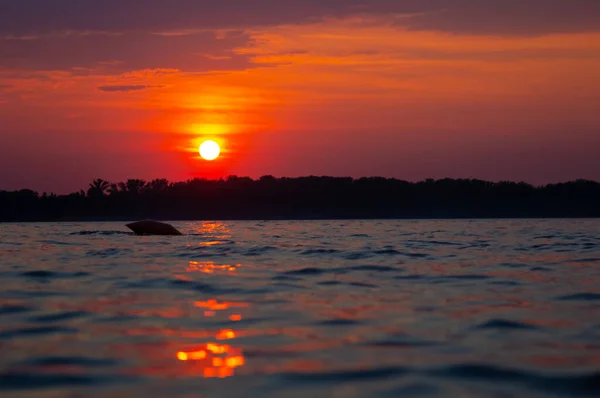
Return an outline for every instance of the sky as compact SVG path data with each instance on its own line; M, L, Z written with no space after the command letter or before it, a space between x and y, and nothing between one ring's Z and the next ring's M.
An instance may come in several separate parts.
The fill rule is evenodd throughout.
M429 178L469 178L522 181L538 185L582 178L600 180L600 0L257 0L0 0L0 190L28 189L61 193L80 190L96 177L118 182L130 178L183 180L195 178L325 175L336 176L381 176L413 181ZM198 145L208 138L220 143L223 155L211 163L198 157Z

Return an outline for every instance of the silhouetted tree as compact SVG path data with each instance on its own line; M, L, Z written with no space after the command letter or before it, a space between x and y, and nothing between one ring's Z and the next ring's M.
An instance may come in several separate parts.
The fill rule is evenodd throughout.
M375 177L352 178L311 176L295 178L264 176L256 180L246 177L230 176L219 180L194 179L173 183L165 179L155 179L149 182L139 179L130 179L124 182L112 183L102 179L93 180L86 191L82 190L68 195L42 194L26 189L12 192L0 191L0 221L22 221L147 218L178 219L273 219L298 218L413 218L434 217L438 218L493 217L600 217L600 184L587 179L536 187L522 182L493 182L471 179L429 179L414 183L391 178Z
M87 197L103 197L108 191L111 185L108 181L101 179L95 179L89 185L87 193Z
M119 185L118 183L111 183L109 188L108 191L110 195L116 195L120 192Z
M156 193L164 193L168 191L170 185L168 180L163 178L161 179L155 179L148 183L146 187L149 190Z
M118 183L119 191L135 195L139 194L143 191L146 186L146 181L139 179L129 179L125 182Z

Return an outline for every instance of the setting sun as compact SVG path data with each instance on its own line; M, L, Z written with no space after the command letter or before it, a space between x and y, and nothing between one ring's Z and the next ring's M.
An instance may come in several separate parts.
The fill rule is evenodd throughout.
M199 150L200 155L203 159L211 161L216 159L220 154L220 147L215 141L209 140L205 141L200 145Z

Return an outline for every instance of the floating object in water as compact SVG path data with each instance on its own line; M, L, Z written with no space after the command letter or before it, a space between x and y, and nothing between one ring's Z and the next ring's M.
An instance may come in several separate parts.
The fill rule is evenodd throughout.
M183 234L171 225L166 223L150 220L142 220L144 221L133 222L135 223L125 224L130 229L137 235L164 235L168 236L179 235Z

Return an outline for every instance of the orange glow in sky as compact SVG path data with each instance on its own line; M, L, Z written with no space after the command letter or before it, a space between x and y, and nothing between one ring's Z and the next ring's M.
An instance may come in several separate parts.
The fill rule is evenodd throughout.
M183 6L162 4L141 9L131 0L123 0L119 7L139 17L129 21L110 14L114 8L80 4L70 12L66 5L42 12L44 1L18 2L0 15L0 148L0 189L30 188L64 193L78 190L97 177L117 182L130 178L184 180L195 177L332 175L357 177L377 175L412 180L450 177L547 183L578 178L600 179L600 160L593 149L600 147L600 95L600 3L582 0L560 2L518 1L504 8L489 0L474 2L450 0L441 8L419 0L350 2L280 2L275 11L265 4L241 3L234 14L225 4ZM221 151L215 161L204 161L199 152L199 146L208 139L217 143Z

